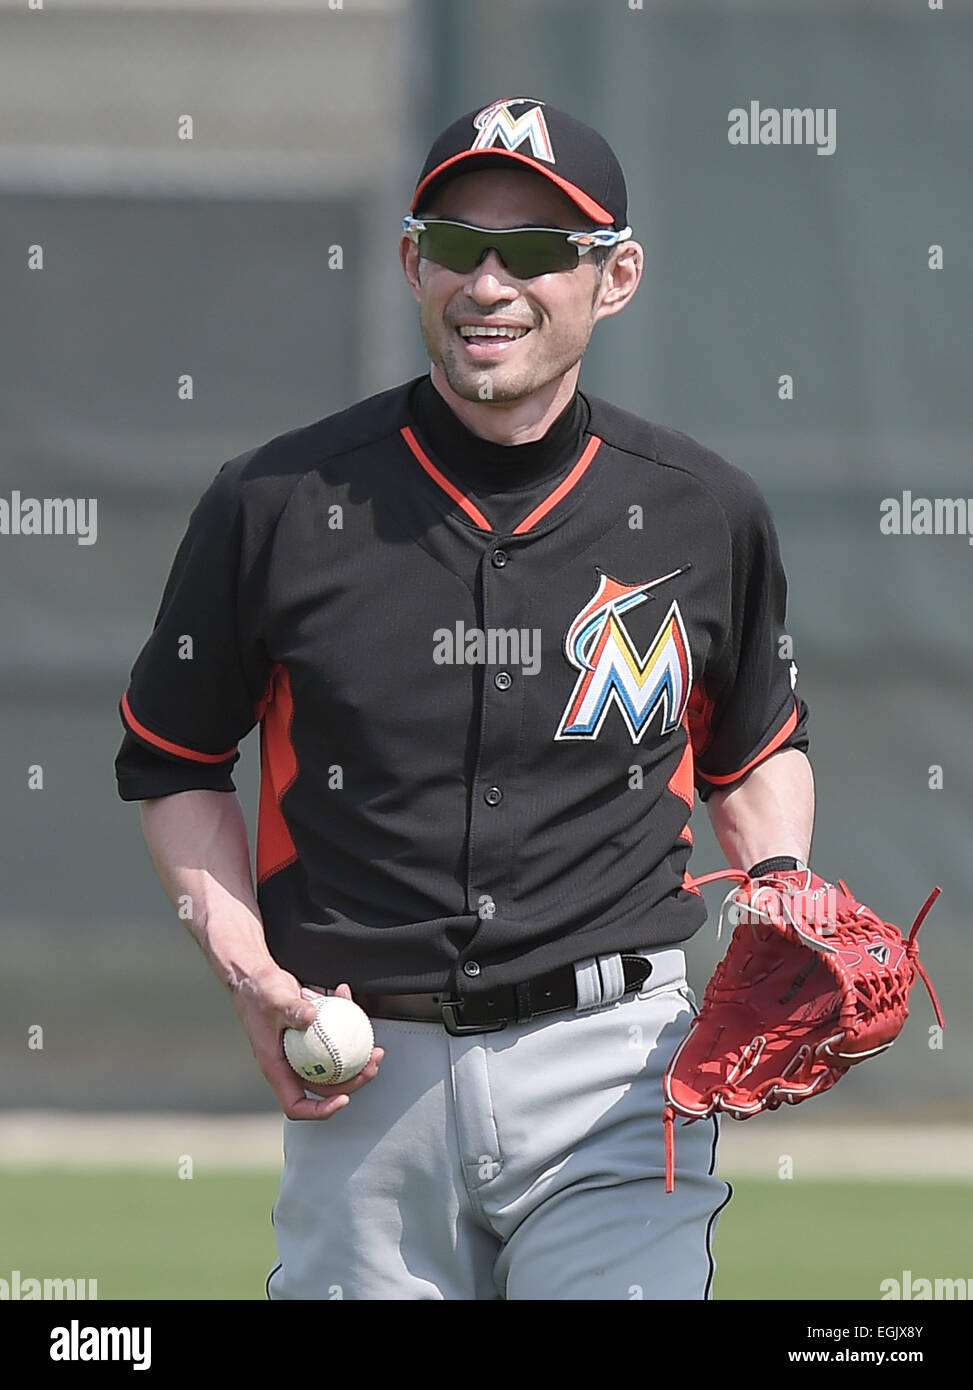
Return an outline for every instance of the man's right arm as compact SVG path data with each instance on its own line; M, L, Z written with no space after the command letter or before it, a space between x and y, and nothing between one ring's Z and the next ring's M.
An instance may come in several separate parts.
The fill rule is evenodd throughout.
M260 1069L289 1119L326 1119L349 1103L347 1096L376 1075L383 1052L377 1048L363 1072L340 1086L315 1086L296 1077L283 1054L282 1034L285 1027L306 1027L314 1018L313 992L303 990L297 978L277 965L269 951L253 886L246 822L236 794L206 789L195 789L139 802L142 832L163 886L221 982L229 989ZM336 992L350 998L350 988L343 983ZM313 1091L320 1099L309 1098L305 1091Z

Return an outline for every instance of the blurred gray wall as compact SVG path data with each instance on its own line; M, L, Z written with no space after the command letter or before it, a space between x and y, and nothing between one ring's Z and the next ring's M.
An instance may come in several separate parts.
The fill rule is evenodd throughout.
M743 2L548 3L538 0L307 3L65 4L37 15L0 0L0 207L4 330L0 342L0 495L97 497L98 541L0 536L3 907L0 1102L16 1105L270 1107L228 1002L167 906L137 829L137 810L116 800L111 765L120 734L116 708L193 503L227 457L423 370L424 359L396 256L398 222L428 143L446 121L501 94L541 97L598 127L614 145L629 178L631 224L646 250L646 274L633 306L597 328L583 368L582 386L646 417L687 431L752 473L773 505L790 581L790 622L810 723L819 808L813 863L897 921L909 920L934 882L945 890L921 936L948 1018L944 1050L927 1047L932 1011L920 993L894 1054L849 1077L820 1105L968 1113L972 1073L967 905L973 896L969 714L973 684L973 549L965 535L882 536L879 504L889 496L969 498L973 528L970 137L973 12L968 4ZM733 146L727 141L728 111L756 100L765 107L836 108L837 149ZM719 952L708 926L689 947L699 990ZM723 863L700 810L695 872ZM256 738L249 739L238 784L253 815ZM44 1052L26 1051L26 1029L45 1024ZM44 766L44 791L27 790L28 765ZM44 270L27 271L27 247L44 246ZM181 114L194 116L193 142L175 139ZM177 377L193 375L194 401L177 399ZM778 400L778 377L794 376L794 400ZM928 268L930 245L943 246L944 269ZM328 247L342 246L343 269L328 269Z

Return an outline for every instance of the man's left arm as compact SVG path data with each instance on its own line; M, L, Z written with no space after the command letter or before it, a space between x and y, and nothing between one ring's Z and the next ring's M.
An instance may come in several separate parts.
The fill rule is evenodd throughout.
M717 839L730 866L746 870L771 856L788 855L808 863L813 830L814 810L814 781L810 762L801 750L789 747L774 753L759 763L742 779L725 788L714 788L705 803Z

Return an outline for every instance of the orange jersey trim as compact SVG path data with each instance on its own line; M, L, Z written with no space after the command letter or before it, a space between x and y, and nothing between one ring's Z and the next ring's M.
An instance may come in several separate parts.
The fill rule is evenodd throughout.
M712 723L716 705L706 694L700 683L692 688L687 708L687 724L693 747L695 757L700 757L710 743L712 735Z
M691 811L695 802L694 770L693 747L686 728L687 741L676 769L666 785L669 790L686 802ZM682 726L686 727L685 717Z
M198 762L212 764L223 762L237 752L236 745L226 752L215 754L204 753L173 742L154 733L135 717L130 705L126 691L121 698L121 708L126 722L133 732L162 750Z
M602 441L598 436L592 436L577 462L558 486L516 526L511 534L523 534L532 529L565 496L574 488L589 466ZM424 451L409 426L403 426L400 432L412 453L424 470L463 510L481 529L493 532L494 528L482 511L445 476Z
M795 707L785 724L763 749L741 769L731 774L719 775L700 774L706 781L718 786L731 783L741 778L759 763L764 760L783 743L797 725L798 721L798 710L795 702Z
M686 732L686 743L678 764L667 784L668 790L683 800L692 812L695 802L694 765L693 744L689 733L688 713L683 720L683 726ZM677 837L678 841L692 846L694 842L693 832L688 821ZM689 876L687 870L684 875L684 885Z
M282 797L298 776L298 761L291 739L291 726L294 712L289 673L284 665L278 662L273 669L267 690L256 711L260 720L260 743L261 771L258 814L256 868L258 885L275 873L297 860L297 851L281 808Z
M426 472L464 511L480 528L489 531L493 529L487 518L432 462L417 441L410 426L403 426L400 432L415 457Z
M522 534L533 528L577 483L587 469L602 441L599 437L593 435L578 461L570 472L545 500L541 503L522 521L514 528L513 534Z

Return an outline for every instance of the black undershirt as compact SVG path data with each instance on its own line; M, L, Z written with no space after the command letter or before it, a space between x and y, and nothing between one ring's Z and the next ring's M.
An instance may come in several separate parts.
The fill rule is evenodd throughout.
M578 390L541 439L517 445L502 445L476 435L463 424L436 389L428 375L418 381L410 402L420 436L445 474L476 502L497 533L507 534L543 500L576 463L584 448L590 411L586 400Z

